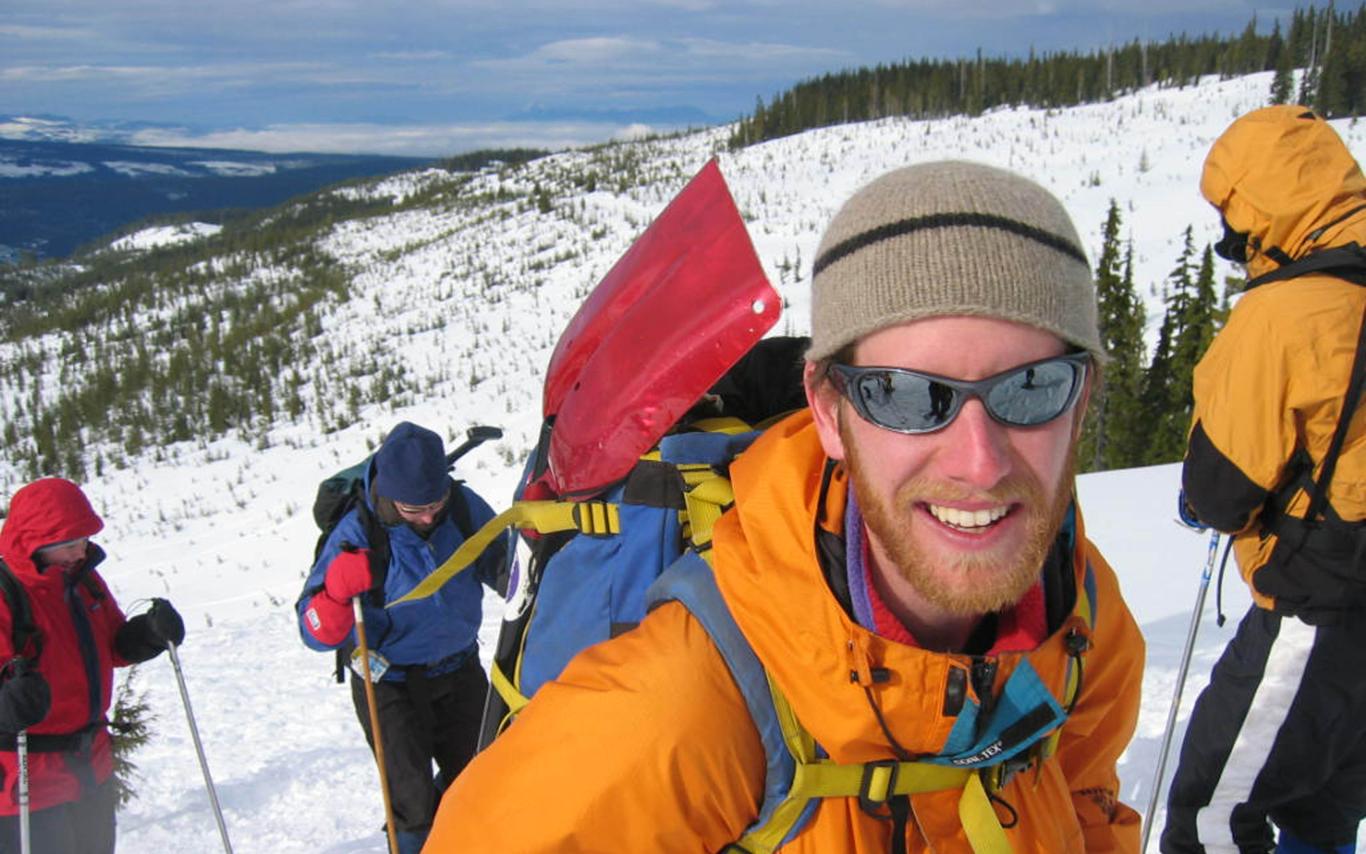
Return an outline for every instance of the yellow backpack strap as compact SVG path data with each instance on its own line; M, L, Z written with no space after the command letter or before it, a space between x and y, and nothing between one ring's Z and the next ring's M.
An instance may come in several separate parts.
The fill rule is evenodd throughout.
M529 702L529 698L525 697L514 685L495 660L490 669L490 681L492 686L497 692L507 707L507 716L512 717L521 711Z
M620 532L619 505L606 502L519 501L489 521L460 545L450 557L403 596L392 601L387 607L391 608L403 603L429 597L453 577L473 563L487 547L510 527L533 529L541 533L575 530L592 535L612 535Z
M780 689L769 679L769 685L775 711L785 744L795 760L795 770L790 788L766 821L749 829L735 844L751 854L769 854L776 851L802 819L810 800L817 798L847 797L858 798L867 811L874 810L895 796L960 789L959 816L975 854L1011 854L1012 850L988 797L979 772L939 764L890 760L855 764L841 764L817 757L815 741L800 723Z
M689 551L654 584L647 595L652 606L668 600L683 603L706 629L733 673L766 751L766 782L758 820L730 847L755 854L773 853L800 825L813 798L853 797L872 810L896 795L960 789L960 816L976 854L1010 854L1011 850L977 771L924 762L900 762L893 760L856 764L840 764L820 757L814 738L801 724L786 697L753 654L720 595L710 569L711 552Z
M720 472L717 466L707 462L694 462L685 460L674 463L683 484L684 509L680 513L682 535L687 543L701 553L710 549L713 527L718 519L734 503L734 494L728 477ZM753 428L742 420L728 416L700 419L689 426L696 432L718 433L733 436L754 432Z
M702 418L690 423L689 427L697 431L716 432L736 435L751 431L755 428L741 419L728 416L716 416L718 417Z
M710 550L713 528L721 516L734 502L734 492L729 479L708 466L680 465L679 470L685 484L683 495L685 506L681 516L684 539L700 552Z
M958 809L961 823L974 854L1012 854L1013 850L997 817L993 806L984 788L980 775L972 773L965 782Z

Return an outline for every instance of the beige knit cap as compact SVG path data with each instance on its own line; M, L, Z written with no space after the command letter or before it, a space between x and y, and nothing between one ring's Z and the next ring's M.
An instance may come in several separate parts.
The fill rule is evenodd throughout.
M872 332L910 320L932 316L969 315L1008 319L1044 329L1104 360L1098 329L1096 297L1091 271L1072 222L1059 201L1044 188L1012 172L971 162L941 161L905 167L883 175L855 193L832 219L820 243L813 269L810 361L825 358Z

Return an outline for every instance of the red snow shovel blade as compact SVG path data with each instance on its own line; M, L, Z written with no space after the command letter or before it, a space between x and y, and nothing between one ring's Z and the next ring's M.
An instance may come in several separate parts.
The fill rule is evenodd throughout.
M548 366L543 407L545 416L555 415L543 484L563 497L589 496L621 478L714 383L778 321L781 300L767 280L743 222L714 159L700 171L637 240L595 288L564 331Z

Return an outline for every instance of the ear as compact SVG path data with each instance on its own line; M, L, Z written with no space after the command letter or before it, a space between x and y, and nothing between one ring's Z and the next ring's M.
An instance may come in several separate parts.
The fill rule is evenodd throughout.
M803 381L807 399L824 452L831 459L841 461L845 459L845 453L839 427L841 396L827 377L817 375L817 365L808 361L804 365Z

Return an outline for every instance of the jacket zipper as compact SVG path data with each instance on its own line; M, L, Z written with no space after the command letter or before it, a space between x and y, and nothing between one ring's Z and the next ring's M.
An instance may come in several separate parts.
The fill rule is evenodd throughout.
M972 661L970 675L973 688L978 697L980 707L978 716L979 726L984 724L989 720L995 704L994 684L998 666L996 658L973 656Z

